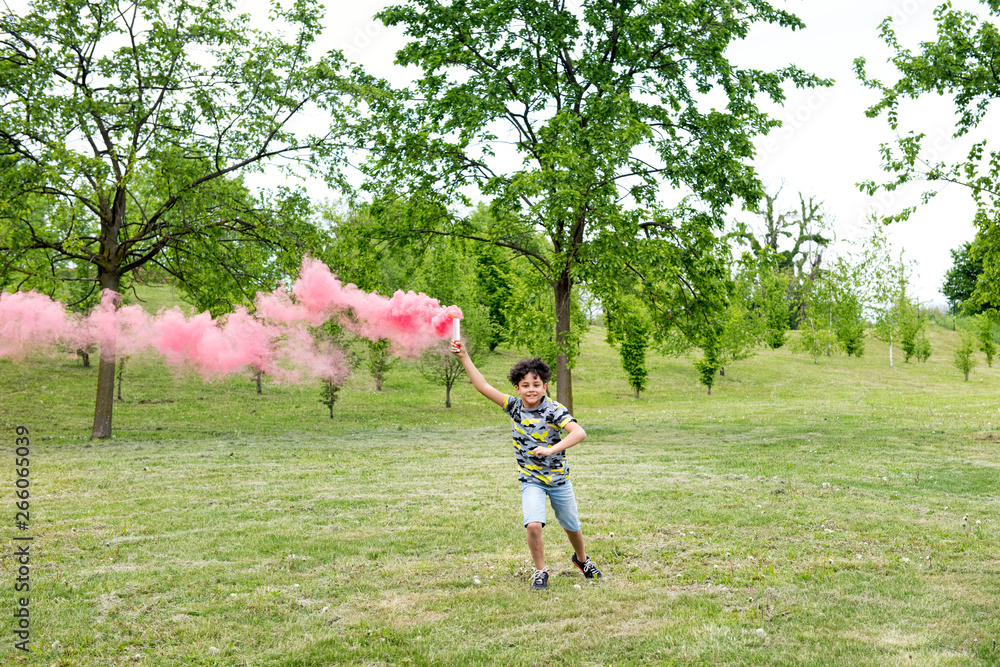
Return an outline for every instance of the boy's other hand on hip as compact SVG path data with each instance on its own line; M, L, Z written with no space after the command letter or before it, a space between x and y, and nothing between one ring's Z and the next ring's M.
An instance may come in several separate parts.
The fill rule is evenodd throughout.
M532 452L534 456L539 457L546 457L550 456L554 453L552 448L540 447L536 447Z

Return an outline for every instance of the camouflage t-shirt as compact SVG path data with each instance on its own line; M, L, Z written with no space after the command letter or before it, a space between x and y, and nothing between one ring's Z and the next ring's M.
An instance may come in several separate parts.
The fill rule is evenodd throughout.
M537 408L531 409L524 408L521 398L505 394L504 411L511 417L512 434L516 460L520 471L519 480L524 481L534 480L550 486L556 486L564 484L569 474L565 451L546 457L538 457L531 453L533 449L540 446L547 447L553 446L561 441L560 431L570 422L575 420L565 406L545 396Z

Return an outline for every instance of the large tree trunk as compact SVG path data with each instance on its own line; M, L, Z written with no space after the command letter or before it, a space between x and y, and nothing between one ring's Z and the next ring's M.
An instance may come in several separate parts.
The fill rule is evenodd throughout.
M105 207L106 200L102 201L101 240L100 256L94 261L98 268L98 281L102 290L111 290L117 293L120 287L120 268L122 264L121 250L119 244L119 233L124 223L126 195L124 187L119 187L109 207ZM116 358L116 342L112 340L101 345L98 375L98 382L94 420L91 439L106 439L111 437L115 386Z
M91 439L106 439L111 437L116 373L116 345L113 339L102 344L99 357L98 382L93 425ZM100 282L102 289L110 289L117 292L119 287L119 277L115 274L104 273L101 269Z
M556 339L558 351L557 356L556 380L557 388L557 401L563 404L572 413L573 409L572 386L572 378L565 347L567 335L570 331L571 300L572 282L568 269L564 269L561 275L557 278L554 289L557 320Z

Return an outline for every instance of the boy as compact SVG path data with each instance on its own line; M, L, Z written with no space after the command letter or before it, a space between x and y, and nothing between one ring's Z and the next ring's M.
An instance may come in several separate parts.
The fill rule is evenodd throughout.
M509 378L517 393L517 397L504 394L490 385L474 364L459 341L453 341L451 351L459 357L473 385L481 394L501 407L511 418L513 442L520 475L523 516L527 534L527 543L535 568L531 585L532 589L547 589L549 576L545 569L542 529L545 524L545 498L548 497L558 521L565 531L574 550L572 561L588 579L601 578L601 573L586 554L568 467L565 461L565 450L579 443L586 437L586 433L565 407L547 396L547 383L551 376L551 368L538 357L522 360L511 369ZM559 430L566 430L566 438L560 438Z

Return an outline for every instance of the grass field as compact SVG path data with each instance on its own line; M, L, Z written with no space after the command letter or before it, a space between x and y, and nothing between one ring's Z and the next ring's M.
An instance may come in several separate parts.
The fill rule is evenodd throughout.
M968 382L950 365L957 334L932 326L933 355L927 364L901 363L890 371L885 347L870 339L864 358L812 358L783 348L731 365L708 397L688 359L654 358L650 390L634 400L599 329L589 332L574 376L575 412L590 438L569 453L589 552L605 573L603 582L588 584L569 563L570 546L553 521L545 532L551 590L532 593L514 464L504 415L462 383L453 394L454 408L444 409L444 393L404 362L388 378L381 394L362 370L345 385L333 421L319 400L319 387L266 384L259 397L249 376L208 383L148 359L129 359L112 441L89 442L97 372L72 356L0 363L0 421L4 426L0 477L8 522L0 568L0 607L10 623L14 606L14 427L23 424L31 433L31 650L27 664L48 665L939 665L1000 664L998 513L999 369L977 367ZM481 365L498 387L516 354L506 350ZM0 653L9 664L19 656L12 632L4 632Z

